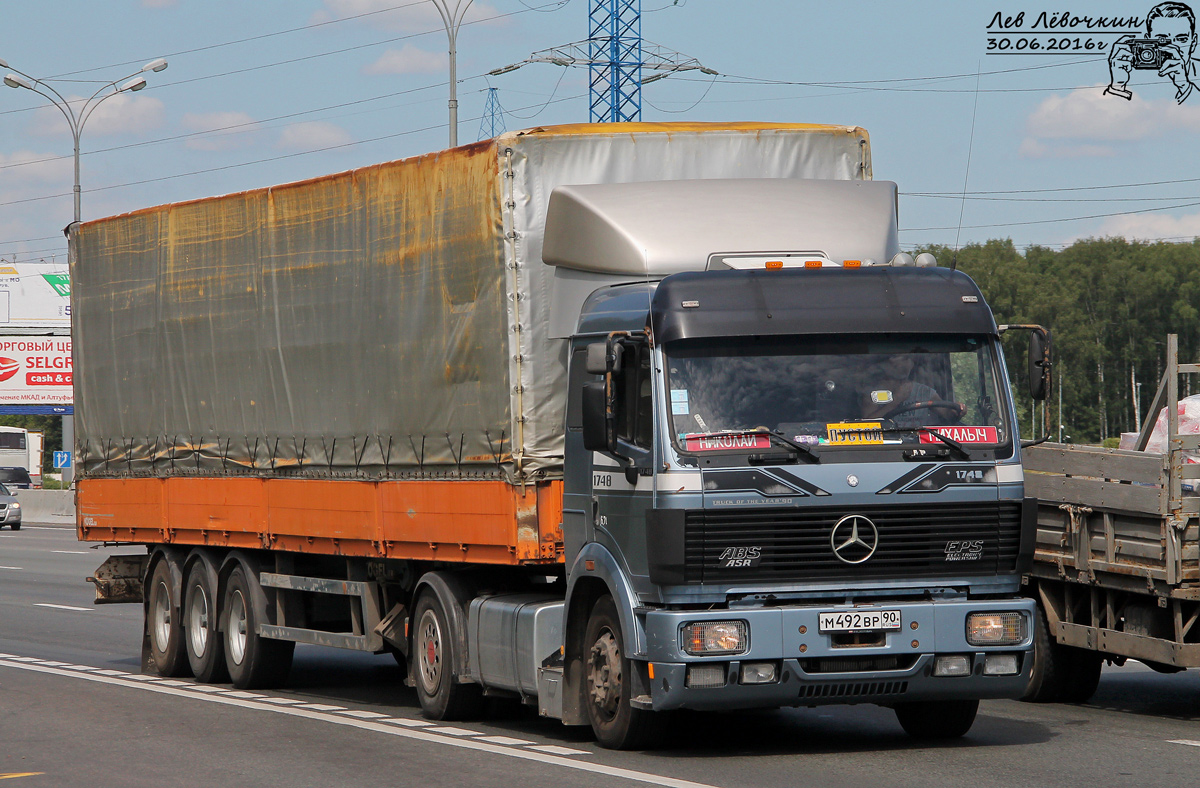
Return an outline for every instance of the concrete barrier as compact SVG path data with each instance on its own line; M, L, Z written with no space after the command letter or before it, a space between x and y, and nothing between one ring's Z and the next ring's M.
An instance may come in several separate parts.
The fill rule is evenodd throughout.
M14 490L22 509L22 523L30 523L75 524L74 490L56 490L26 489L24 490Z

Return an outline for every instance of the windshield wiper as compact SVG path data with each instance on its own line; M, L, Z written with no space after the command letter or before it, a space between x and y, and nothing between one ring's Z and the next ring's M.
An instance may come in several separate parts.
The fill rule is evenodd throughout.
M758 434L765 435L775 440L796 451L798 455L803 457L808 461L812 463L820 463L820 455L808 445L794 441L775 431L756 431L748 434Z
M885 428L880 431L885 434L893 434L897 433L908 434L915 433L919 435L923 434L927 434L937 439L947 446L957 451L962 459L970 460L971 456L969 450L965 448L963 444L940 433L932 429L924 427L897 427L895 428Z

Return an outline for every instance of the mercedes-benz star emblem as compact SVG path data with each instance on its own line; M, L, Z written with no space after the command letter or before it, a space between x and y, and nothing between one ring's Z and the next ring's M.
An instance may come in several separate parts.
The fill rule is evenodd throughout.
M832 550L835 556L844 563L853 564L863 563L873 556L877 548L879 535L877 528L872 521L862 515L847 515L839 520L832 529L830 540Z

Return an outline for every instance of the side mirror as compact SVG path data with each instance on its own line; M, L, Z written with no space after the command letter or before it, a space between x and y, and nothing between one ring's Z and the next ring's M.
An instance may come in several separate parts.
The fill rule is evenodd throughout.
M611 373L620 373L622 365L622 354L623 348L621 344L616 342L598 342L587 345L587 356L585 366L588 374L597 375Z
M1049 332L1044 329L1036 329L1031 331L1029 339L1029 388L1032 399L1036 401L1044 401L1048 394L1051 382L1050 339Z
M582 435L585 449L592 451L611 451L614 443L609 415L606 386L604 382L597 381L585 383L582 392ZM588 349L589 374L592 350L597 345L591 345ZM603 349L603 343L597 343Z

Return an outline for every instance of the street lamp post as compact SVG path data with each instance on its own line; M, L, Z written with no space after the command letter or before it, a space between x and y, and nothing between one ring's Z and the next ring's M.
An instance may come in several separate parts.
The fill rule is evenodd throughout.
M437 9L444 23L449 45L449 147L456 147L458 143L457 127L458 123L458 105L456 87L456 43L458 31L467 11L473 0L454 0L454 7L450 8L450 0L431 0Z
M74 177L73 194L74 203L73 226L81 222L80 149L80 141L84 126L95 110L102 102L118 94L139 91L147 85L144 72L160 72L167 68L167 61L161 58L150 62L137 71L119 80L104 84L82 103L77 110L68 99L52 86L12 67L0 58L0 69L11 69L12 73L6 74L3 79L5 85L14 88L23 88L37 93L59 109L66 120L73 138ZM63 449L74 452L73 415L63 415L62 435ZM73 467L64 468L63 477L64 486L69 486L73 480ZM69 263L74 263L75 251L74 244L70 244L68 250Z

